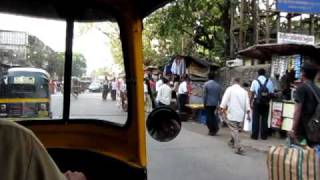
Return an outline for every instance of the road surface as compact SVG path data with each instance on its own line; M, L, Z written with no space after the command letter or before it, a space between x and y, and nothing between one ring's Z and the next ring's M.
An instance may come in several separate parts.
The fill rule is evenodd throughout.
M267 180L266 154L248 149L245 156L235 154L229 147L224 139L226 138L215 137L199 134L183 128L182 131L176 139L167 143L160 143L155 141L148 136L147 141L148 139L148 179L151 180Z
M105 120L122 124L126 123L127 117L127 113L122 110L119 105L118 101L111 101L109 93L108 99L105 101L102 100L102 93L94 93L84 92L86 93L79 94L77 98L71 96L70 114L70 118L83 118L98 119ZM53 115L53 119L62 119L63 109L63 96L61 93L57 93L51 96L51 111Z
M187 128L183 128L178 137L172 141L167 143L159 143L147 136L148 166L148 179L151 180L267 180L266 155L267 154L248 149L246 155L242 156L235 154L228 146L226 140L229 137L220 137L225 135L215 137L204 135L207 133L198 133ZM71 96L71 117L75 118L88 117L92 118L105 119L120 123L125 123L127 114L120 109L116 102L110 100L110 96L107 101L102 101L101 93L86 93L80 94L77 99ZM61 94L52 95L52 109L54 118L61 118L62 114L62 104L63 98Z

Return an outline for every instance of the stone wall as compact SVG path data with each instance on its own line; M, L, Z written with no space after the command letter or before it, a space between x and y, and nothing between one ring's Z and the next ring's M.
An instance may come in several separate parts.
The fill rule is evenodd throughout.
M236 77L240 77L242 82L250 82L255 79L257 78L257 73L258 69L263 68L266 70L268 76L270 74L271 66L270 64L263 64L261 65L247 66L233 67L229 68L229 67L222 68L217 71L216 72L216 77L215 79L222 85L224 89L229 86L232 82L232 79Z

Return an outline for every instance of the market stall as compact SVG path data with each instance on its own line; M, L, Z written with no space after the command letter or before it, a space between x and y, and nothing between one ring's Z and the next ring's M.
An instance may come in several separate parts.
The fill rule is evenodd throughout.
M203 85L208 79L208 74L212 71L218 70L219 66L212 63L207 59L200 59L188 56L177 56L173 57L169 63L164 66L163 76L169 79L178 81L182 78L187 76L191 82L189 85L189 97L188 104L186 104L189 113L182 119L188 119L191 117L192 119L200 121L202 115L204 114L203 109L204 109L203 104Z
M301 82L301 68L305 62L309 62L315 65L320 67L320 61L316 59L320 56L320 47L318 46L303 44L267 44L263 45L257 45L241 51L240 50L239 55L240 55L264 61L271 61L271 75L270 79L274 81L279 83L277 89L276 97L272 100L270 104L269 121L269 127L282 130L287 131L291 130L293 123L294 103L293 98L295 89ZM276 76L280 77L277 79L274 77Z

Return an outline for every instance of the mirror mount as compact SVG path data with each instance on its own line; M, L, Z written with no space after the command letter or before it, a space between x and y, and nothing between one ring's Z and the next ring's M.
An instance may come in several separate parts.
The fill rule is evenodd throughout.
M149 115L147 119L146 125L149 135L154 139L161 142L167 142L172 140L176 137L177 137L181 130L181 121L179 116L177 112L172 109L172 108L164 106L162 106L154 109L153 110Z

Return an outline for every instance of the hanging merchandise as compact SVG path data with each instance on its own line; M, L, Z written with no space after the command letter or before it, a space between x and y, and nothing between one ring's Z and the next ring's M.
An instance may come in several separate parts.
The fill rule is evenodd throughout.
M300 79L301 75L301 55L297 55L295 58L295 64L294 68L295 72L295 77L296 79Z

